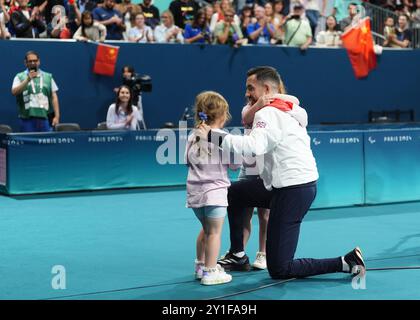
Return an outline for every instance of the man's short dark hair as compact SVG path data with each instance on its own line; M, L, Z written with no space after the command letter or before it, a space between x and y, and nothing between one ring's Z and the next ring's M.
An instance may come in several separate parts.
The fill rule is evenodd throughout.
M273 82L278 87L281 83L281 79L279 74L275 68L268 66L257 66L259 67L251 68L247 73L247 77L254 75L256 76L256 80L262 83L263 83L267 81Z
M28 59L28 56L30 55L34 55L38 58L36 59L39 59L39 56L37 52L33 51L28 51L27 53L26 51L25 57L25 61L29 60Z

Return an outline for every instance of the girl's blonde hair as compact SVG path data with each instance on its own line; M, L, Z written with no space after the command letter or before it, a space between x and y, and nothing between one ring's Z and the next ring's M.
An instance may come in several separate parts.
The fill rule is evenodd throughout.
M224 116L226 121L230 120L231 116L229 112L229 106L227 102L223 96L216 92L212 91L204 91L197 95L195 102L195 122L198 126L202 121L199 115L200 111L206 114L207 118L208 119L204 122L208 125L212 125Z

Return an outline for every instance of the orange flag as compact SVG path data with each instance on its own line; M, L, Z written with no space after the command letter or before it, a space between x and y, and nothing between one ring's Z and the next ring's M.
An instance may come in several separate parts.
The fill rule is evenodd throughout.
M115 67L119 51L119 47L102 44L98 44L97 50L96 57L93 70L94 73L109 76L113 76L115 71Z
M367 17L360 20L356 26L354 26L345 32L342 36L343 45L346 49L356 77L361 78L366 77L370 71L376 67L376 56L374 52L374 45L370 23L370 18Z

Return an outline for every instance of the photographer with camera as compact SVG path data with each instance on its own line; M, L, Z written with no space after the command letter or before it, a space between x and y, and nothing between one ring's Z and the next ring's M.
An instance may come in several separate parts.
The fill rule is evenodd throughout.
M298 46L302 50L306 50L312 42L312 33L310 25L308 21L303 19L302 16L304 12L304 7L299 3L294 6L291 16L290 14L287 21L284 25L285 33L285 44L291 46Z
M212 35L210 31L209 27L206 22L206 15L204 10L200 9L195 15L194 20L192 24L187 24L185 28L184 34L184 38L186 43L212 43Z
M51 74L43 71L39 69L40 63L39 55L33 51L26 52L25 60L26 70L17 74L13 81L12 90L12 94L16 96L20 121L20 131L25 132L47 132L52 130L48 118L52 113L52 127L59 123L60 116L59 103L57 94L58 88Z
M142 92L151 92L152 90L151 78L147 75L140 76L140 75L136 73L134 67L127 65L122 68L122 83L130 89L132 96L131 100L133 105L137 106L138 112L138 120L140 129L147 129L145 124L143 108L142 103ZM117 94L121 87L113 89Z

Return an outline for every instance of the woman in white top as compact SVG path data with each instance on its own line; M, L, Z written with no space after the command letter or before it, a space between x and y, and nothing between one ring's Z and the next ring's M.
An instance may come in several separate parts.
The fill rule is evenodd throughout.
M135 21L135 27L131 28L128 33L128 38L130 42L145 43L154 41L153 32L153 31L150 27L145 24L145 18L143 13L139 13L135 15L134 23Z
M139 112L137 107L132 105L132 98L130 89L128 86L122 85L118 89L116 102L110 105L108 110L106 123L108 129L121 130L137 130L138 126Z
M322 47L338 47L342 45L341 36L341 31L339 31L339 27L337 23L336 19L333 15L329 15L331 16L327 17L326 24L326 29L325 31L321 31L317 34L316 39L316 45Z
M183 43L184 39L182 34L182 30L174 24L174 19L171 11L167 10L162 13L161 18L162 23L156 27L154 31L154 35L156 42L161 43Z
M102 24L98 22L94 21L91 12L86 10L82 13L81 17L81 25L75 33L73 39L80 41L97 41L104 42L106 37L107 33L106 27Z

